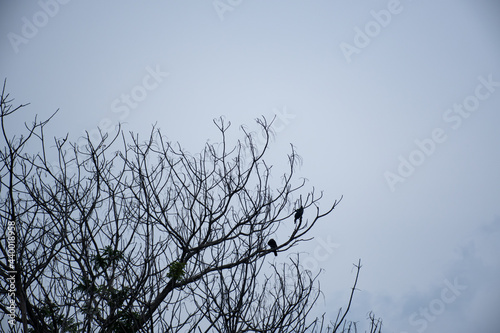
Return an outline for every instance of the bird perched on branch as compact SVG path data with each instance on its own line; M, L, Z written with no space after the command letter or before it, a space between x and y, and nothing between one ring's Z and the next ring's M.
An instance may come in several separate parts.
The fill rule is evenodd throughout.
M301 206L295 211L294 220L294 224L295 222L296 224L297 220L301 220L299 221L302 222L302 218L304 210L304 208L305 207Z
M274 239L270 239L268 242L268 244L271 248L273 251L275 256L277 256L277 250L276 252L277 246L277 244L275 240Z

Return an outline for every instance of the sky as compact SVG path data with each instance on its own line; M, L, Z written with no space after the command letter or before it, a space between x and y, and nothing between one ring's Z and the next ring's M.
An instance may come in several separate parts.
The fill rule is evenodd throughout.
M305 268L322 272L320 279L324 297L317 303L317 311L333 319L339 307L345 307L355 275L352 264L361 259L363 265L350 319L364 323L369 310L383 319L383 332L497 332L500 322L500 241L500 33L500 2L491 0L311 1L256 1L238 0L119 2L45 0L37 1L2 1L0 8L0 74L16 103L32 103L17 117L11 133L18 133L36 114L43 119L60 110L46 129L49 136L66 136L76 141L84 132L96 133L98 127L111 132L120 121L126 129L146 136L154 123L172 140L194 153L200 151L207 140L219 141L213 119L223 116L233 124L233 136L241 136L240 124L256 130L255 117L276 118L273 127L275 134L267 160L283 169L292 142L303 160L297 175L307 178L307 189L324 190L323 209L343 195L342 203L312 231L313 240L292 249L303 254ZM284 254L270 260L287 263L288 257Z

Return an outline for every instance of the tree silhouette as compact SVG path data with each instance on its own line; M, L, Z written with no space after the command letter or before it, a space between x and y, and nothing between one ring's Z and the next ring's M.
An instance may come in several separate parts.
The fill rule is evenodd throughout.
M231 146L226 134L230 124L221 118L213 121L222 136L219 144L206 144L200 155L192 155L165 138L157 128L153 128L147 140L143 142L134 134L120 131L113 137L103 134L97 143L88 136L83 147L70 142L67 136L47 143L44 128L49 120L26 124L26 134L9 134L9 118L25 106L14 107L3 85L0 122L4 146L0 153L0 277L16 282L14 293L6 282L0 286L0 309L4 321L9 319L11 299L16 302L15 323L9 330L29 332L302 332L322 327L323 319L307 317L318 296L317 277L301 267L299 256L280 267L270 263L271 274L265 274L266 255L279 249L284 251L300 244L317 221L333 211L340 199L321 213L319 205L322 194L317 195L313 188L306 195L305 207L316 207L316 213L303 224L296 224L282 244L269 247L265 243L293 213L290 209L296 193L304 193L305 180L295 185L294 175L298 157L293 145L288 156L288 171L282 174L280 184L272 184L270 168L263 160L270 139L272 123L263 118L256 121L266 140L258 147L255 134L242 127L243 139Z

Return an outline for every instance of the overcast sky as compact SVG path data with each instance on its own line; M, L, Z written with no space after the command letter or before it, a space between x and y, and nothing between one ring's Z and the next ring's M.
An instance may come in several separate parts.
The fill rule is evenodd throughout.
M360 257L363 265L351 319L363 322L370 309L384 320L384 332L497 332L500 325L500 130L500 3L496 1L427 0L355 1L263 1L230 0L122 2L43 0L2 2L0 10L0 74L16 103L31 103L11 133L18 131L36 114L43 118L61 109L48 128L49 136L63 136L68 132L74 141L86 131L93 133L98 126L112 131L119 121L126 123L126 128L147 136L153 122L173 141L178 141L193 153L201 150L206 140L219 140L211 119L224 115L236 128L243 123L255 129L253 119L263 115L271 119L276 114L275 139L268 159L280 165L293 142L303 159L299 174L308 179L307 186L325 191L324 208L343 194L342 204L313 231L314 240L293 250L304 253L304 262L309 270L324 269L320 279L325 298L318 303L318 312L325 311L333 319L338 308L346 305L354 276L352 266ZM269 260L288 261L285 254Z

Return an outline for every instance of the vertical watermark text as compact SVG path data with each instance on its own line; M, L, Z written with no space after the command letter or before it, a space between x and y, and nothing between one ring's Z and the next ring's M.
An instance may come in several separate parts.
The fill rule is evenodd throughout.
M14 221L9 221L7 228L7 249L8 265L9 271L7 272L8 276L7 280L8 284L8 292L7 296L9 303L7 307L9 320L8 318L9 327L15 325L16 319L16 282L15 284L16 269L15 265L16 261L16 226Z

